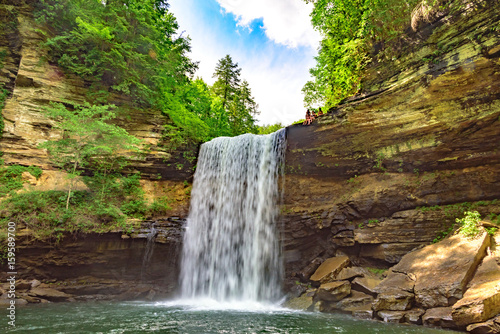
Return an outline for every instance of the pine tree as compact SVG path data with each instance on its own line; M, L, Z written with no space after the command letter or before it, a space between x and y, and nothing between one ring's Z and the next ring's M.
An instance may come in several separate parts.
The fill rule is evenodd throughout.
M240 83L240 77L241 69L239 68L237 63L233 63L233 61L230 55L225 55L227 56L223 58L217 63L213 77L217 79L212 88L215 94L220 97L222 101L222 106L224 110L233 100L236 94L239 89Z
M227 55L219 61L216 67L213 77L217 79L212 88L212 92L221 102L221 110L226 113L231 128L230 132L233 136L245 133L257 133L257 128L254 116L258 114L258 106L251 94L251 90L247 81L240 78L241 69L239 68L237 63L233 63L231 56Z

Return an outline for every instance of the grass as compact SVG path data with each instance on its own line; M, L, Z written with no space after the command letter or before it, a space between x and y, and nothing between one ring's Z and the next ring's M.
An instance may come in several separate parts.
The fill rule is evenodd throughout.
M58 243L66 234L87 233L104 233L118 230L130 233L134 227L130 222L132 218L142 219L146 217L167 215L171 209L172 200L165 196L156 198L150 205L146 200L144 192L140 186L140 175L136 174L125 177L120 175L110 175L105 178L90 177L84 178L85 182L90 190L86 191L74 191L70 199L69 209L66 210L67 191L15 191L23 187L22 173L26 171L38 178L42 171L35 167L9 166L0 171L0 180L8 182L2 185L3 193L7 194L0 203L0 241L3 245L7 235L8 222L15 222L19 229L26 229L29 233L29 237L38 240ZM4 249L0 249L0 260L5 254ZM107 187L102 187L104 182Z

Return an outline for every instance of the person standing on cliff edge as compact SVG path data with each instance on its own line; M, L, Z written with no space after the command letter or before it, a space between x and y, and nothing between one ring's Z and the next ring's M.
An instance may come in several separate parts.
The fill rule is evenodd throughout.
M303 125L310 125L312 123L312 119L310 110L308 108L306 114L305 118L305 122L304 120Z

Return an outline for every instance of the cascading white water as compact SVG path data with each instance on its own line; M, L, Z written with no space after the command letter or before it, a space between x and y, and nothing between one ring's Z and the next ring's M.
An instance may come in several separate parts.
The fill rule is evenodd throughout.
M260 136L248 134L232 138L223 137L215 139L202 145L193 184L190 212L185 233L181 271L181 283L183 298L208 298L220 301L273 301L280 297L280 286L282 271L277 223L280 197L278 183L284 167L284 154L286 146L285 129L270 135Z

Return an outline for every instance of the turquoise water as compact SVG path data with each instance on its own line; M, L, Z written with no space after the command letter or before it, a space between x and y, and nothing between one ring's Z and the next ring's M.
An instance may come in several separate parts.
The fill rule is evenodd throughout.
M224 305L216 306L203 306L177 305L173 303L115 302L96 302L94 303L77 303L36 305L17 309L15 329L8 329L5 314L2 309L2 323L0 327L2 333L32 333L36 334L53 333L111 333L115 334L130 333L212 334L249 334L253 333L288 334L326 334L339 333L366 334L370 333L397 334L403 333L414 334L451 333L448 331L401 325L387 324L371 321L364 321L341 315L296 312L269 306L247 305L253 311L244 311L245 305L236 306L231 310Z

